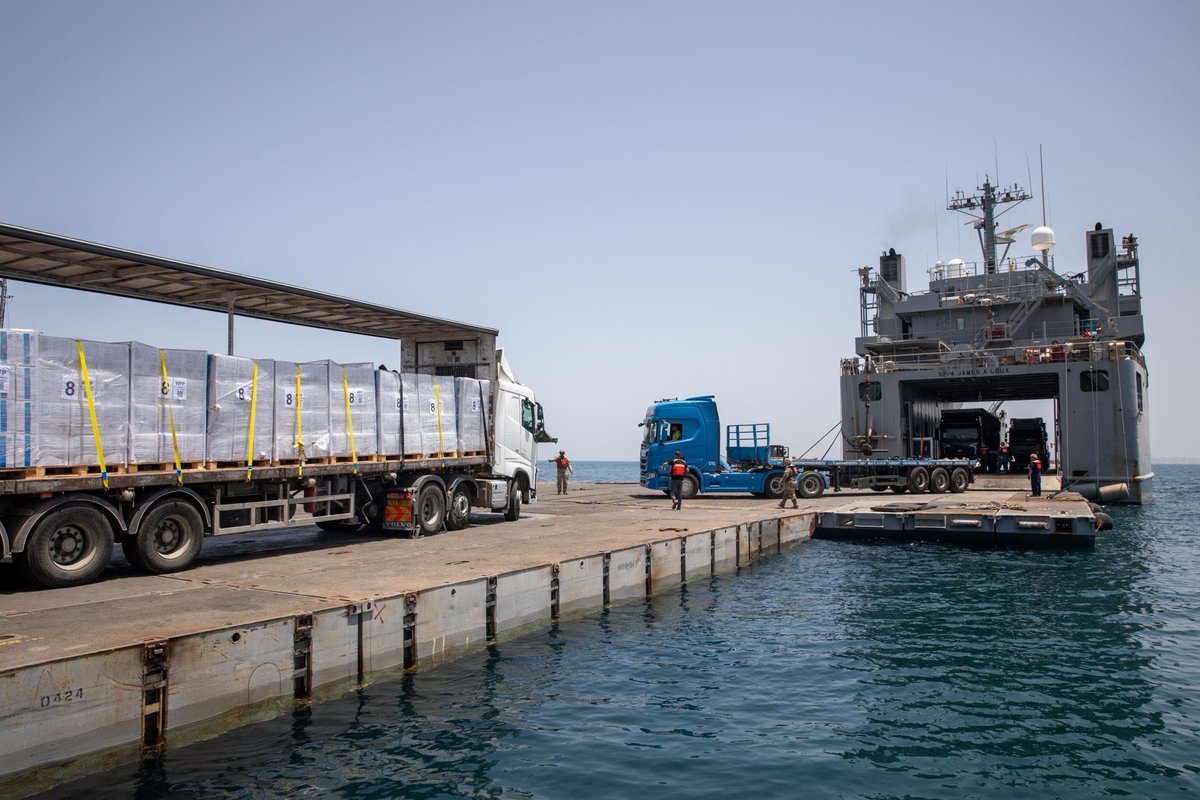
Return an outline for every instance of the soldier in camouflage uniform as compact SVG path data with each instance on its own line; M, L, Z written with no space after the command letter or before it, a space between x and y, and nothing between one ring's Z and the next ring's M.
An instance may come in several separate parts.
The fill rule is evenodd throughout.
M792 463L790 459L784 459L783 486L783 495L779 507L784 508L787 502L791 501L793 508L798 508L796 493L798 470Z

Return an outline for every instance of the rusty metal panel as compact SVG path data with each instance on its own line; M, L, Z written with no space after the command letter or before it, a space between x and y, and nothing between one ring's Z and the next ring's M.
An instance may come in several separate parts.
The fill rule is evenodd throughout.
M292 694L294 619L289 618L207 632L170 641L167 713L167 730L203 721L249 705Z
M780 525L778 519L768 519L760 522L761 540L762 547L764 554L768 552L778 552L780 539L779 532Z
M716 530L713 534L714 549L713 562L714 572L718 574L731 572L736 570L738 565L738 529L733 527Z
M472 645L482 645L486 639L487 579L479 579L426 590L417 594L415 635L418 661L463 649Z
M656 593L670 589L679 585L682 579L681 570L681 555L682 539L675 538L650 544L650 586L651 592Z
M0 775L18 772L127 744L134 753L140 740L142 720L142 648L140 644L130 648L20 668L0 674Z
M780 526L779 535L781 545L786 545L795 542L811 539L812 531L815 526L815 515L811 513L782 518L779 522Z
M608 600L612 603L646 596L646 550L644 546L635 547L612 552L610 556L608 581L609 585Z
M495 608L495 629L498 634L537 621L549 621L551 614L551 583L553 576L553 566L545 565L534 568L497 576Z
M601 553L583 558L561 562L559 574L559 613L562 615L577 611L602 608L604 601L604 557Z
M685 566L686 564L685 580L697 579L713 575L712 564L712 531L689 535L684 539L686 551Z

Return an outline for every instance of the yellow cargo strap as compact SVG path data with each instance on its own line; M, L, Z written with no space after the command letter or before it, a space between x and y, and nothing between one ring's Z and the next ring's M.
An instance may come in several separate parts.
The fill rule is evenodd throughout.
M440 395L440 387L435 378L431 378L433 382L434 393L436 409L435 408L438 428L439 444L439 455L445 452L443 427L442 420L442 407Z
M164 349L159 349L162 378L162 388L161 395L166 403L168 409L174 455L174 460L177 484L183 483L179 448L175 421L173 413L173 407L170 401L171 388L167 370Z
M345 408L349 441L353 463L353 472L357 475L357 457L351 412L350 396L348 386L346 368L342 366L342 372Z
M298 477L302 477L305 455L302 431L301 377L301 367L297 363L295 376L296 424L295 428L296 434L293 449L298 450Z
M88 408L93 435L101 472L102 484L105 489L109 489L109 484L104 452L87 365L82 340L76 340L77 349L80 363L81 376L88 405Z
M246 481L248 482L252 479L256 411L258 370L257 361L253 361L251 404L249 420Z

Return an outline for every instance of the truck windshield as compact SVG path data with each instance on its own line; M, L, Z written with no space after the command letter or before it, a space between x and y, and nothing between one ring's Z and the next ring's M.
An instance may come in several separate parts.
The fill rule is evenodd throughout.
M941 437L943 441L965 443L973 443L977 441L979 435L977 429L973 427L944 427L942 431Z
M648 418L643 424L644 429L643 438L643 444L651 444L667 440L669 426L666 422Z

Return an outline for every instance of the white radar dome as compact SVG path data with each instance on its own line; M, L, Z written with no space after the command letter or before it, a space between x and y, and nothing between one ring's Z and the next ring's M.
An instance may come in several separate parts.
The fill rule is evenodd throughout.
M1049 226L1040 226L1033 231L1031 235L1032 244L1033 248L1044 253L1055 245L1054 232Z
M946 271L947 277L956 278L965 277L967 273L965 261L959 258L954 258L949 261L946 266Z

